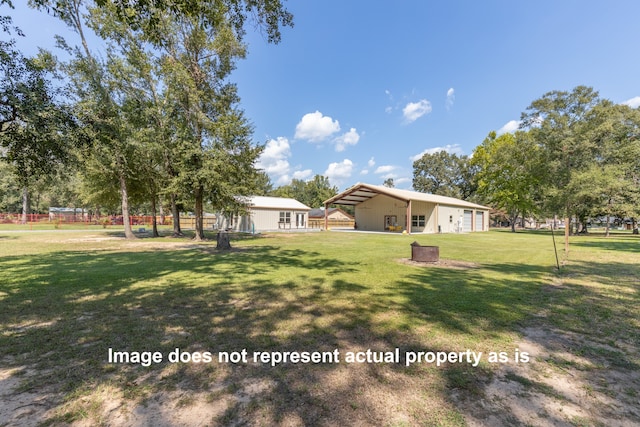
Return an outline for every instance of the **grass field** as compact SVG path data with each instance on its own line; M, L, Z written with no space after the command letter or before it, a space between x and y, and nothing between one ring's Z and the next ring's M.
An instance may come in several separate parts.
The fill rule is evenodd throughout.
M574 237L562 270L557 273L550 234L496 232L455 235L404 235L328 232L235 237L232 252L217 252L214 242L199 243L170 237L125 241L116 229L83 231L0 232L0 396L0 425L133 425L379 425L383 426L544 425L599 425L612 418L620 425L640 424L640 239L631 235ZM346 352L367 351L391 352L397 348L400 355L410 352L483 352L482 363L411 364L401 363L345 363ZM241 352L340 351L341 363L218 363L218 352ZM412 242L439 246L443 265L426 267L406 263ZM137 363L108 363L108 350L163 353L163 361L147 367ZM177 347L183 352L212 352L212 363L169 363L166 359ZM526 364L513 362L515 351L531 348L532 360ZM507 402L494 388L515 389L520 399ZM506 352L510 363L490 363L489 352ZM566 390L552 379L569 378L577 389ZM536 407L516 408L523 400L541 402Z

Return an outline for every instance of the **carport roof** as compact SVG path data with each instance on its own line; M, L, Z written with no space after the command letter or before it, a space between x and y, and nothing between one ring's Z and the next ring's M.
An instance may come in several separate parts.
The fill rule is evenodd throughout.
M406 202L411 201L422 201L444 205L486 210L491 208L455 198L431 194L385 187L370 184L358 183L339 194L325 201L325 205L335 204L342 205L356 205L381 194Z

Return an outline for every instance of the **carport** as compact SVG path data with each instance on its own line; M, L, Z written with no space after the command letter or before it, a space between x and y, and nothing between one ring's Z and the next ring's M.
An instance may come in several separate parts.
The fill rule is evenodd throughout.
M484 231L488 230L489 208L481 205L454 198L362 183L358 183L324 202L326 213L331 204L354 206L356 226L358 230L395 232L404 231L408 233L438 233ZM325 230L328 226L328 220L325 214Z

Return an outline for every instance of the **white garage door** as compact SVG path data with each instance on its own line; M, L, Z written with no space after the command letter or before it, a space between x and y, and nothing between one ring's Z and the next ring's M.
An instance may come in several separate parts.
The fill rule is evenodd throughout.
M473 211L467 210L464 211L463 226L463 231L466 232L471 232L472 230Z
M484 212L478 212L477 210L476 214L475 223L475 227L476 231L484 231Z

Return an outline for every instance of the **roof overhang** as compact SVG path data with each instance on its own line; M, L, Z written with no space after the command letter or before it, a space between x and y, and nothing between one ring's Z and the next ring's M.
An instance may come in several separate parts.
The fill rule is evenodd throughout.
M437 205L451 206L468 209L473 209L488 210L491 208L470 202L450 197L393 188L362 183L358 183L339 194L325 201L325 207L332 204L341 205L349 205L354 206L367 201L376 196L381 195L406 203L414 201L431 203Z
M333 204L342 205L351 205L353 206L368 200L378 195L382 194L406 202L410 200L397 195L388 193L378 188L364 184L357 184L343 192L324 202L327 205Z

